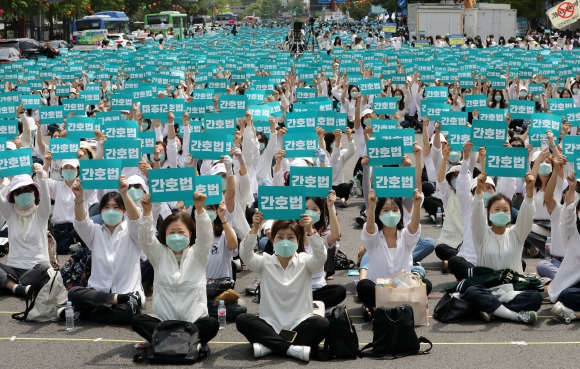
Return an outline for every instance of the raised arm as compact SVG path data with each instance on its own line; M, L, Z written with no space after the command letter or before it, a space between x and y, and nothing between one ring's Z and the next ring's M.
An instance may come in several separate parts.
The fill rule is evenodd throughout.
M330 229L330 233L327 238L328 245L334 245L339 238L341 233L340 225L335 211L334 204L336 200L336 194L334 190L330 190L327 199L327 204L328 214Z
M546 186L544 194L544 201L547 210L550 215L556 206L557 202L554 197L554 193L558 177L562 175L563 171L563 167L566 163L566 157L561 155L554 156L554 167L553 172Z

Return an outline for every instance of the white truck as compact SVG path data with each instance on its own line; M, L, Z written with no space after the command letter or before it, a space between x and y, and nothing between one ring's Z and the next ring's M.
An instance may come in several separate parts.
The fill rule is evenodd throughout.
M480 36L483 41L487 35L494 35L494 39L497 43L499 36L503 36L507 40L508 38L516 35L517 27L517 9L511 9L510 4L494 4L478 3L473 8L465 10L465 14L464 33L469 37Z
M449 34L464 34L463 21L463 5L431 4L408 4L408 18L407 22L410 36L418 36L423 35L435 37L437 35L444 37Z

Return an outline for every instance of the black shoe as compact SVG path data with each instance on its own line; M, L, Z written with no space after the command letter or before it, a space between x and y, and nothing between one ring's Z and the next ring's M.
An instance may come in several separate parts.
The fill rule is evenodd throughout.
M355 218L358 225L360 225L362 228L366 222L366 215L362 214Z
M128 303L131 307L132 309L133 315L140 314L142 306L142 303L140 295L137 291L136 291L129 294L129 299Z
M206 358L211 352L211 351L207 343L203 344L200 344L201 346L198 351L199 351L199 355L198 359L200 360Z

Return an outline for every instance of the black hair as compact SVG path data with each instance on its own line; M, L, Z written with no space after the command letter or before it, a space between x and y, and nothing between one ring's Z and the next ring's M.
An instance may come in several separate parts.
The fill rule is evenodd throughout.
M493 203L497 201L504 200L508 202L509 206L510 209L512 208L512 203L511 199L504 195L500 193L497 193L488 200L487 207L488 225L491 226L491 221L489 220L490 210ZM510 214L511 214L511 210L510 210Z
M99 212L102 212L105 207L112 198L118 206L123 210L125 210L125 205L122 197L119 192L115 191L113 191L105 194L102 198L99 204Z
M306 200L312 200L320 210L320 219L318 222L313 224L313 228L319 233L327 228L328 224L327 219L329 210L327 209L325 198L319 197L307 197Z
M188 229L190 233L190 238L189 245L193 245L196 239L196 225L192 217L188 213L184 212L177 212L172 214L165 218L159 228L158 237L160 243L166 246L166 235L167 229L169 225L175 222L183 222Z
M389 200L395 202L399 209L401 217L399 222L397 225L397 230L400 230L404 228L403 223L403 216L404 212L403 208L402 199L397 197L395 198L386 198L378 198L375 208L375 223L377 226L379 231L383 229L383 225L379 218L382 208L388 199Z

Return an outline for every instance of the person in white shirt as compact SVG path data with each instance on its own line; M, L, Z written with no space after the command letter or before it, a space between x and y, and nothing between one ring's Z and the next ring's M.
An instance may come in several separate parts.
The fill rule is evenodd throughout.
M548 291L551 301L556 303L551 310L552 315L568 323L572 320L580 318L580 269L578 263L580 259L580 249L578 246L580 242L580 202L576 202L578 196L576 192L578 187L575 172L571 172L567 179L569 188L566 196L564 205L560 215L560 235L562 245L566 246L566 255L556 275L550 284Z
M131 229L125 217L125 201L130 200L128 181L122 176L120 182L120 192L108 192L102 198L99 204L99 208L104 224L96 224L88 215L85 204L81 181L77 179L71 188L74 195L74 227L80 237L91 251L91 275L88 282L88 288L76 286L69 290L68 297L74 308L82 313L87 313L90 320L96 323L113 324L129 324L132 317L140 312L145 300L145 296L141 284L140 257L140 249L137 244L137 229ZM64 318L64 309L60 308L59 317Z
M168 320L181 320L191 322L198 328L201 351L207 353L207 343L218 334L219 324L216 318L208 317L206 291L206 269L213 237L210 218L204 208L206 196L196 191L194 194L195 222L187 212L174 213L165 219L159 229L159 241L156 236L156 229L152 215L151 195L147 194L141 200L143 211L141 215L135 204L130 198L126 201L130 227L136 227L139 234L138 243L149 259L155 271L155 276L152 303L153 315L140 314L133 317L131 324L134 331L150 342L155 329L160 322Z
M326 248L320 235L313 229L311 217L304 213L299 221L274 221L271 231L271 239L274 245L274 255L258 255L253 252L258 242L258 236L263 220L262 214L258 211L254 214L252 228L241 244L241 257L249 268L261 276L261 297L258 317L252 314L242 314L235 320L238 331L244 335L253 346L254 357L259 358L272 353L289 356L309 362L311 350L317 347L327 334L329 323L325 318L313 314L313 299L310 287L314 274L324 267L326 259ZM305 253L297 253L299 245L303 244L305 236L312 251L312 255ZM288 342L279 334L283 331L290 331L295 337L292 343Z
M34 183L30 175L15 175L10 183L7 195L0 196L0 212L6 221L9 229L8 241L10 246L6 264L0 264L0 287L4 290L12 291L16 296L25 297L32 292L31 286L19 283L26 281L26 273L39 264L48 268L50 264L48 250L47 228L50 211L50 200L46 173L40 164L34 164L33 169L38 177L38 184ZM0 192L6 193L4 187ZM2 182L5 187L6 182Z
M494 270L511 269L523 275L521 259L524 242L531 229L535 208L533 197L535 177L529 173L525 177L526 196L520 208L516 224L508 229L507 224L511 221L511 200L502 194L495 195L489 199L486 212L484 207L483 188L487 179L487 175L483 173L478 176L476 191L472 204L472 234L474 247L477 255L477 266L490 268ZM512 300L503 303L487 289L480 285L475 285L467 288L463 296L464 300L471 304L476 311L480 311L480 315L486 322L492 320L494 316L527 324L534 324L537 319L536 311L541 307L542 299L540 292L533 290L520 291Z
M375 290L377 278L391 278L397 273L405 270L411 272L413 250L419 240L421 232L420 219L420 210L423 197L421 191L416 189L413 198L413 208L410 221L405 228L403 220L403 208L402 201L398 198L378 198L374 190L370 190L368 197L367 219L362 231L361 240L369 256L369 262L367 278L360 280L357 286L358 297L363 303L364 313L363 318L367 320L372 318L375 304Z

